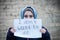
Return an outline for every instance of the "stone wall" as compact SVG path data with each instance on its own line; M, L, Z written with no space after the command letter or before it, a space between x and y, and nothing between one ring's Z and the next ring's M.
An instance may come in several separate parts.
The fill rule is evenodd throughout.
M24 7L28 5L32 6L36 9L38 14L38 18L41 18L43 22L43 25L47 28L50 33L51 37L52 40L60 40L60 7L59 9L60 5L59 2L60 4L59 0L0 0L0 40L5 40L6 38L6 34L9 27L13 27L13 20L17 18L20 18L19 14L20 16L20 10Z

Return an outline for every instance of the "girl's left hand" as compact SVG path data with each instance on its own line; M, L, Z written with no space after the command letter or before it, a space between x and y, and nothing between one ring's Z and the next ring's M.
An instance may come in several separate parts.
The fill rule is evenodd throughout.
M39 32L46 33L46 29L43 28L39 30L41 31Z

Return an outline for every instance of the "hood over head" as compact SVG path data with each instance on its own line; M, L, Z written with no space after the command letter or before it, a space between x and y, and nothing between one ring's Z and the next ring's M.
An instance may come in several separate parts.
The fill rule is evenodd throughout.
M34 17L35 20L37 17L37 13L36 11L33 7L29 6L28 6L22 9L20 15L21 13L20 17L21 15L21 19L24 19L24 14L26 11L26 9L32 10L30 11L33 13Z

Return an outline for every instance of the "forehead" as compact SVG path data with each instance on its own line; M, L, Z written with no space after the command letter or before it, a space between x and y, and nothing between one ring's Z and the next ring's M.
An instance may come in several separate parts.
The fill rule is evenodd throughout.
M24 15L32 15L34 14L30 11L26 11Z

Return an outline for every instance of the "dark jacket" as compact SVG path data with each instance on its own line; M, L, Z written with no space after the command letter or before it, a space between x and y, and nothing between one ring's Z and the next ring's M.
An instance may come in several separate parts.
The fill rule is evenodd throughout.
M48 31L45 27L41 27L45 29L46 29L46 33L42 33L42 38L27 38L17 37L13 35L15 34L10 31L11 28L10 27L7 33L6 40L29 40L27 39L32 40L51 40L50 37L50 35Z

